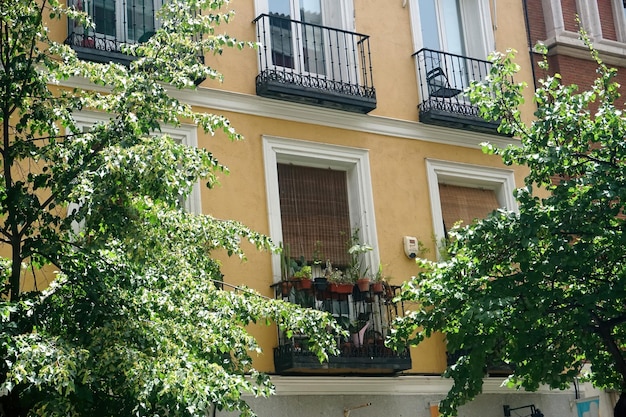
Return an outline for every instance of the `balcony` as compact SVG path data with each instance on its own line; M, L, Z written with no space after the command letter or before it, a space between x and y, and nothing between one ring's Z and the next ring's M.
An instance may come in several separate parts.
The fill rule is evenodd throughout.
M373 83L369 41L369 36L313 24L293 20L277 15L262 14L252 22L256 24L257 39L262 45L259 49L260 72L256 78L256 91L259 96L359 113L367 113L376 108L376 95Z
M384 340L390 328L391 321L399 314L403 313L402 306L392 301L400 287L387 285L380 289L371 286L369 290L362 291L356 286L350 287L347 292L338 292L326 283L314 282L310 287L302 281L295 280L278 283L272 286L276 297L306 307L329 312L351 335L345 338L337 337L337 344L340 352L339 356L330 356L326 362L320 363L316 356L307 348L307 338L296 335L288 339L285 334L280 333L278 346L274 350L274 360L276 373L284 375L305 374L355 374L372 375L391 374L411 368L411 359L408 349L399 353L384 346Z
M471 82L485 79L489 72L491 65L488 61L427 49L422 49L413 55L416 59L419 79L419 89L420 101L418 106L420 122L425 123L488 133L497 133L499 122L488 121L480 117L478 107L471 104L468 97L464 92Z
M96 28L85 27L74 21L69 20L68 29L68 36L64 42L75 50L79 58L88 61L105 63L112 62L120 63L128 66L134 58L121 52L121 45L127 43L131 44L144 42L155 33L157 22L155 16L155 12L161 4L160 0L147 1L143 0L101 0L93 2L81 0L68 0L69 5L73 4L76 8L88 12Z

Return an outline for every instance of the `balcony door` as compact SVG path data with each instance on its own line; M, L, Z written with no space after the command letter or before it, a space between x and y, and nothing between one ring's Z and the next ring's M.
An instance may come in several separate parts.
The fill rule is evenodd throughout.
M493 47L493 35L491 25L489 6L484 0L419 0L419 10L423 47L444 52L481 59L485 59Z
M97 49L118 50L121 43L135 43L144 41L155 32L157 25L155 14L161 4L161 0L76 0L76 6L81 7L84 3L84 8L92 18L96 29L90 29L90 35L95 38L96 45L93 46ZM99 41L106 45L98 45Z
M338 64L331 58L334 48L345 47L345 40L330 33L324 27L343 29L343 2L339 0L267 0L270 17L270 40L272 61L275 66L293 70L298 73L307 73L319 76L326 76L333 71L332 66Z
M425 54L428 58L423 64L427 74L432 71L441 68L452 88L463 90L475 77L474 74L484 74L477 61L473 61L465 58L472 58L484 60L493 48L493 35L489 5L487 0L418 0L419 19L422 47L441 52Z

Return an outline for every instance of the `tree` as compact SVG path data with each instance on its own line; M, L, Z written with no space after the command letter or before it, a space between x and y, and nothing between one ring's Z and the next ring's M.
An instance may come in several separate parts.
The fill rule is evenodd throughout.
M252 353L260 349L247 330L248 324L276 322L282 329L304 333L321 360L334 347L333 330L341 331L328 315L265 298L247 288L221 288L220 263L211 256L216 250L243 257L239 239L247 240L260 249L273 249L269 239L236 222L183 211L182 202L200 177L213 187L225 169L207 149L188 147L161 133L161 126L195 123L207 133L222 133L233 141L239 138L227 120L219 115L201 114L167 94L167 90L194 88L198 79L222 77L217 71L198 62L200 52L217 54L227 47L244 48L245 44L217 32L217 26L233 17L226 0L169 0L160 10L161 28L145 44L123 47L134 58L129 67L80 61L71 48L50 39L46 22L71 18L83 25L92 24L81 11L55 0L0 0L0 220L1 270L0 305L0 416L104 416L135 415L206 416L212 409L238 410L245 416L253 413L242 398L243 393L265 396L273 389L268 377L252 368ZM83 109L108 115L108 120L83 131L77 124L74 115ZM56 278L49 288L23 292L25 280L39 281L42 273L55 271ZM86 90L67 88L62 82L80 77L89 80L95 88Z
M511 81L518 69L512 51L495 55L493 69L485 83L474 83L469 94L479 105L483 116L492 120L501 120L500 131L518 137L521 144L500 149L485 143L484 151L500 156L505 164L526 166L529 170L524 187L515 191L520 213L499 210L467 227L454 229L448 249L451 256L439 262L419 260L420 274L405 285L401 297L406 302L416 302L415 310L399 320L393 336L394 344L418 343L435 332L445 332L448 352L458 359L444 373L455 382L440 408L448 415L480 393L486 365L507 362L514 371L507 381L509 385L535 391L542 383L554 388L565 388L579 375L601 388L620 390L622 404L626 398L626 218L626 119L617 103L619 86L614 82L616 71L605 66L590 47L598 66L598 77L589 91L579 92L576 85L563 85L558 74L541 79L534 95L537 109L530 125L523 122L519 109L525 84ZM589 363L592 371L581 376L582 366ZM618 404L615 417L626 416Z

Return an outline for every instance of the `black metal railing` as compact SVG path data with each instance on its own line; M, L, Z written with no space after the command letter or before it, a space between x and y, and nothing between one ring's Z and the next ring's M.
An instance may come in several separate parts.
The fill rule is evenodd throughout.
M155 14L161 2L160 0L70 0L74 7L89 14L95 27L87 27L73 20L69 19L68 36L65 42L76 50L80 58L95 61L107 62L112 59L116 61L128 62L131 58L121 53L121 45L125 43L140 43L145 41L156 32L157 24Z
M351 334L347 337L337 336L337 345L341 354L329 357L328 362L320 363L317 358L308 348L308 341L305 336L293 335L289 338L285 333L279 332L278 346L274 350L275 367L277 373L305 373L328 372L332 369L334 373L356 373L379 374L397 372L411 368L411 358L408 350L397 352L385 346L384 341L390 329L392 320L403 313L403 305L393 301L400 288L396 286L385 285L377 286L372 285L367 289L349 285L347 291L342 291L319 279L315 282L297 280L285 281L272 285L276 297L305 307L328 312Z
M262 96L317 105L362 113L366 113L376 108L376 95L373 83L369 36L334 28L293 20L280 15L270 14L261 14L254 21L257 31L257 39L261 44L259 51L260 72L256 78L257 94Z
M465 91L472 81L484 80L489 73L492 64L488 61L424 48L413 54L417 62L420 100L418 106L420 118L422 122L482 131L488 131L493 133L500 123L488 121L480 117L478 107L470 103Z

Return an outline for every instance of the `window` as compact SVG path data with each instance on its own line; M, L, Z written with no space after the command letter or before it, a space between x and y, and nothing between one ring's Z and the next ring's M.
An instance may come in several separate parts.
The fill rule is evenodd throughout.
M295 259L305 259L309 264L320 255L332 260L334 266L346 266L348 262L345 242L351 234L351 230L346 171L278 163L277 167L280 199L281 221L284 247L288 247L290 256Z
M174 140L189 146L197 147L197 128L193 125L182 125L177 127L167 126L161 126L161 132L168 135ZM94 123L108 121L110 117L101 113L89 112L82 112L74 115L78 127L82 129L83 132L87 132ZM182 204L185 211L198 214L202 212L201 207L201 196L200 183L198 182L193 187L191 192L187 198ZM67 209L72 210L79 206L73 203Z
M264 136L263 143L269 217L270 235L275 242L288 242L291 249L310 257L317 240L327 239L322 250L327 257L340 256L331 254L345 251L346 237L341 235L341 230L333 231L334 227L348 231L359 229L362 241L376 246L376 234L368 154L367 150ZM365 254L366 264L371 267L379 264L377 248ZM272 255L274 282L280 281L280 255ZM309 242L299 243L299 233ZM299 200L296 205L294 199Z
M463 225L471 224L474 220L486 217L490 213L494 210L500 207L495 190L468 186L452 185L445 182L439 182L438 186L441 210L443 221L444 232L447 238L447 232L456 224L461 221Z
M494 47L494 43L489 5L488 0L415 0L414 3L419 17L413 20L415 28L418 50L422 48L481 59L485 59Z
M428 159L426 163L434 231L436 242L439 242L447 236L447 232L459 219L465 224L471 223L474 219L484 217L492 211L498 208L517 211L517 207L513 194L515 187L515 181L513 171L505 169L478 166L460 163Z
M311 73L324 76L335 70L346 66L346 62L335 62L337 57L331 59L332 54L337 55L337 48L346 48L353 38L339 32L331 32L324 30L323 26L338 29L350 30L352 25L348 24L348 17L352 16L348 11L352 10L351 0L257 0L257 8L261 13L265 12L270 15L270 29L269 38L264 41L270 45L273 65L286 69L291 69L298 73ZM356 46L347 48L356 51Z
M78 9L86 11L92 17L95 29L79 28L84 31L84 40L82 46L98 49L118 51L121 43L134 43L146 41L158 29L155 14L161 5L161 0L74 0L74 4Z

